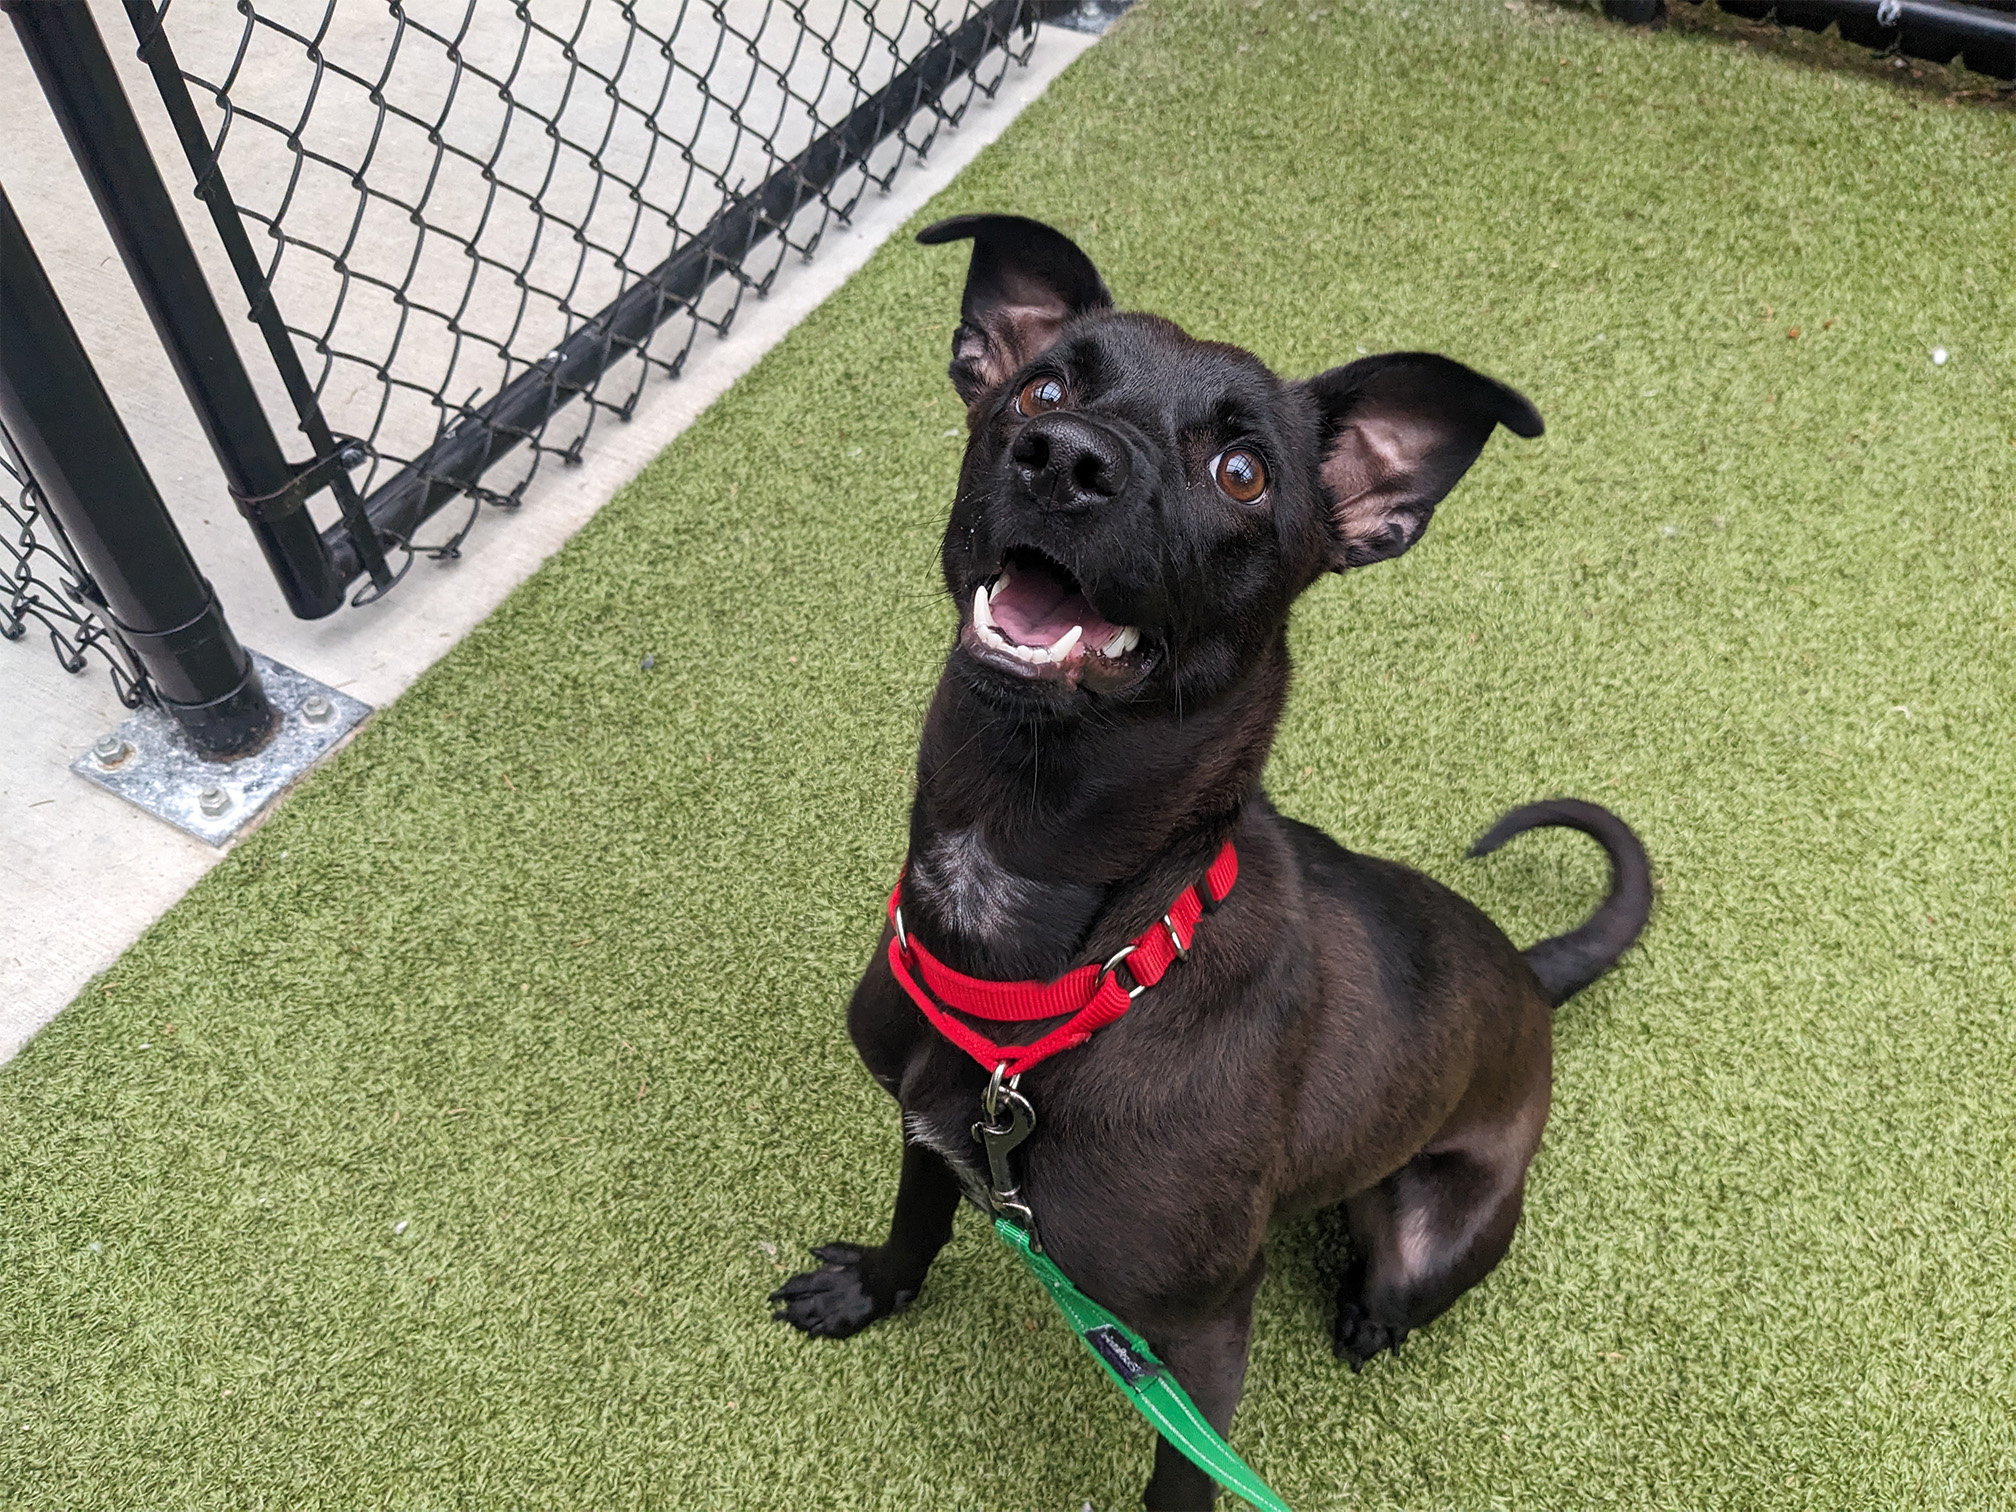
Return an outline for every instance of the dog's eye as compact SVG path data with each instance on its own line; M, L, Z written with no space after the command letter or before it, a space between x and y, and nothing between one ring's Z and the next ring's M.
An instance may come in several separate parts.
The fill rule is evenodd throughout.
M1065 390L1061 381L1052 376L1043 376L1030 381L1021 391L1016 400L1016 407L1023 416L1034 416L1059 408L1065 400Z
M1233 449L1221 454L1213 465L1213 473L1218 486L1230 497L1239 503L1252 503L1259 499L1268 486L1265 468L1259 457L1249 450Z

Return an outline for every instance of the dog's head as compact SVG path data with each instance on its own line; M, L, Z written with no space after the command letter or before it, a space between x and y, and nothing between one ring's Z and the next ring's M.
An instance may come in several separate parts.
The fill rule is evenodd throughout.
M1054 714L1199 706L1230 685L1275 642L1294 599L1317 578L1402 554L1421 537L1436 506L1474 462L1496 424L1529 438L1542 434L1540 414L1518 393L1444 357L1410 352L1368 357L1304 381L1284 381L1242 348L1194 339L1162 317L1116 310L1099 273L1079 247L1051 227L1019 217L975 215L941 221L919 234L925 244L974 241L949 372L969 411L970 437L943 549L943 573L962 617L953 669L987 699Z

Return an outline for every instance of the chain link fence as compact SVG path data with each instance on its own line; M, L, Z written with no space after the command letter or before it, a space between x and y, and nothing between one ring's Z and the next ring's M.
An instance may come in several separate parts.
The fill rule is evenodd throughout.
M333 431L366 444L365 495L393 482L422 495L445 484L471 507L424 545L405 526L433 500L392 512L395 544L451 555L485 503L514 506L546 458L576 459L603 417L629 415L651 374L676 375L702 329L725 332L745 295L766 289L787 255L811 253L829 223L890 178L978 93L992 93L1011 58L1019 9L964 0L710 0L648 6L611 0L412 0L250 0L233 11L170 2L135 25L165 27L204 125L210 154L191 158L198 183L224 182L261 255L245 294L255 308L269 299L308 368L313 398ZM820 165L799 160L905 72L982 17L989 63L931 80L882 105L856 148ZM696 252L675 288L667 265L689 248ZM788 192L749 204L783 174Z
M145 675L124 645L108 629L95 612L96 589L42 499L4 428L0 428L0 514L4 514L4 528L0 528L0 570L5 572L4 590L0 590L0 638L20 642L45 636L63 669L76 675L96 663L107 672L121 703L132 709L146 700Z
M578 459L607 420L628 417L653 379L676 377L702 332L726 333L743 299L766 291L788 257L810 256L829 227L891 179L1029 53L1038 0L285 0L121 0L188 161L162 167L204 199L292 410L275 429L306 435L315 488L334 487L342 518L324 500L318 526L344 577L380 564L355 603L382 594L417 556L453 556L487 506L516 507L544 465ZM15 587L5 631L49 621L67 667L108 642L84 605L22 586L73 570L18 472L8 475Z

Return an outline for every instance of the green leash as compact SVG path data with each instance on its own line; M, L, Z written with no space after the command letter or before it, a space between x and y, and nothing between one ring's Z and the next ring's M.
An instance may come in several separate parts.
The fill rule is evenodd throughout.
M1287 1506L1210 1425L1175 1378L1142 1339L1113 1314L1083 1294L1049 1258L1033 1250L1026 1232L1008 1219L994 1218L995 1232L1047 1290L1072 1329L1127 1398L1169 1443L1224 1487L1261 1512L1291 1512Z

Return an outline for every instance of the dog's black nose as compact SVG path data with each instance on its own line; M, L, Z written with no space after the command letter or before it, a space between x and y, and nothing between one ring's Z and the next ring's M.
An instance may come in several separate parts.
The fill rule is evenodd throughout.
M1052 413L1033 421L1017 438L1010 452L1034 498L1044 509L1083 510L1112 499L1125 487L1129 474L1128 452L1121 441L1103 428L1074 415Z

